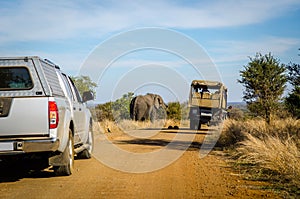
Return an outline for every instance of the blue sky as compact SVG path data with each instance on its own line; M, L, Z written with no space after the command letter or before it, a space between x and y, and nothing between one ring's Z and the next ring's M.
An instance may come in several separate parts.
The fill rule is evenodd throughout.
M89 57L101 44L117 35L133 30L149 27L155 27L170 30L189 38L198 44L212 61L222 80L227 85L229 92L229 101L241 101L243 87L237 83L239 72L249 61L249 56L253 57L257 51L264 54L270 52L283 63L293 62L300 63L300 58L298 48L300 48L300 0L294 0L236 1L232 0L224 1L220 0L178 1L165 0L157 1L92 1L32 1L9 1L1 0L0 5L0 56L18 56L37 55L51 60L59 65L67 73L74 76L78 74L81 68ZM158 66L162 66L161 71L167 68L177 82L186 82L177 86L184 90L193 78L203 78L193 73L193 68L181 58L169 52L155 49L147 49L136 52L131 52L117 59L98 82L97 101L102 102L112 100L133 89L138 94L149 92L157 92L169 101L176 99L183 100L186 93L179 96L174 92L176 85L170 86L174 80L160 71ZM161 77L161 79L170 78L168 84L158 78L154 82L146 83L142 86L126 87L123 81L128 82L138 72L145 76ZM140 70L147 67L153 74L146 69Z

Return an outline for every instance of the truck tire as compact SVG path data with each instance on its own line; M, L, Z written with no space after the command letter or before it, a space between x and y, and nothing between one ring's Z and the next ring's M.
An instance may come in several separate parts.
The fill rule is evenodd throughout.
M67 176L71 175L74 169L74 141L71 128L70 130L69 128L69 138L68 143L63 153L63 162L67 162L66 163L60 166L56 166L54 167L54 171L57 176Z
M199 123L198 126L197 130L201 130L201 123Z
M200 130L201 128L201 123L197 120L190 120L190 129L195 130Z
M90 159L92 157L93 145L93 131L92 124L90 124L89 128L88 139L86 145L88 145L88 147L79 153L77 155L78 158L83 159Z

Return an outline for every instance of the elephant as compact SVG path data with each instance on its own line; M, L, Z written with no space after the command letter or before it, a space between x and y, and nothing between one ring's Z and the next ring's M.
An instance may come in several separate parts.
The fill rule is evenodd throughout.
M156 118L157 110L162 107L163 109L167 108L167 106L160 95L148 93L149 94L143 95L139 95L135 97L131 100L130 107L130 116L132 120L138 121L142 121L150 119L153 123Z

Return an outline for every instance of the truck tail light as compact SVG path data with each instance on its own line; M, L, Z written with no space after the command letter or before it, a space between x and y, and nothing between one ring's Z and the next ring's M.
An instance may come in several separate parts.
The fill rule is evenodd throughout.
M49 109L49 128L52 129L57 128L59 120L59 117L57 105L55 101L49 101L48 105Z

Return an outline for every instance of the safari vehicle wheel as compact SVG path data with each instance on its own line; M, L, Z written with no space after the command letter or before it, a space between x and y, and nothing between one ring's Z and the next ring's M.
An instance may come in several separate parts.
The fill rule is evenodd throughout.
M200 130L201 129L201 125L199 121L197 120L190 120L190 129L195 130Z
M81 159L90 159L92 157L93 145L93 132L92 125L90 125L89 130L87 144L86 142L87 148L82 151L76 155L78 156L77 157Z
M54 169L55 174L59 176L68 176L72 174L74 167L74 141L73 137L72 132L73 131L69 130L69 138L67 146L65 149L65 151L63 153L63 158L64 158L63 162L66 162L66 164L59 166L55 166Z

